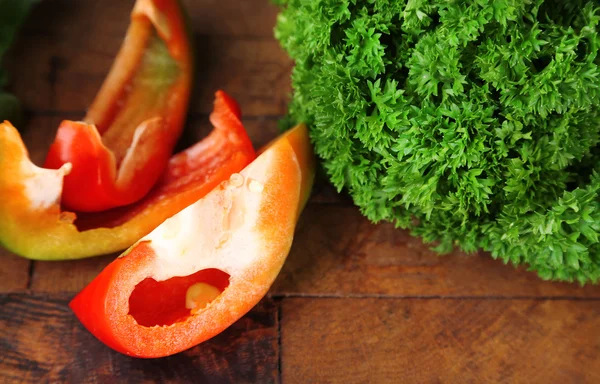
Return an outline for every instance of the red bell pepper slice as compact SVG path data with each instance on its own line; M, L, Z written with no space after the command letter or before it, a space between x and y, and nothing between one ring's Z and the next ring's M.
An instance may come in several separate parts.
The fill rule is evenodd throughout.
M140 201L131 205L97 213L77 214L61 210L62 180L69 167L65 166L59 170L46 169L37 167L29 160L26 149L17 130L7 122L0 124L0 193L2 200L0 207L0 244L20 255L31 259L48 260L75 259L110 253L126 249L141 237L149 233L163 221L199 199L228 177L231 173L240 171L255 158L255 152L240 119L239 108L233 99L221 91L216 93L214 110L210 117L214 129L205 139L171 158L166 169L153 189Z
M182 131L188 106L192 81L192 53L183 9L177 0L137 0L131 15L131 23L119 53L103 85L91 106L83 122L63 121L51 146L44 167L57 170L66 163L71 163L72 170L64 179L62 202L65 207L75 211L94 212L134 203L143 197L153 186L164 169Z
M71 301L70 306L85 327L106 345L124 354L140 357L159 357L174 354L189 348L219 333L245 314L265 295L282 267L291 246L296 222L308 198L314 177L314 158L305 125L301 125L282 136L263 151L258 158L239 173L235 173L203 198L164 222L109 265Z

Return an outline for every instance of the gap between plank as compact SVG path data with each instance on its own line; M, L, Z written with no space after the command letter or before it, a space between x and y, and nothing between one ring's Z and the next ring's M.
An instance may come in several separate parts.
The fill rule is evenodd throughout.
M26 290L30 291L33 281L33 277L35 265L35 261L34 260L30 260L30 262L28 270L28 278L26 286Z

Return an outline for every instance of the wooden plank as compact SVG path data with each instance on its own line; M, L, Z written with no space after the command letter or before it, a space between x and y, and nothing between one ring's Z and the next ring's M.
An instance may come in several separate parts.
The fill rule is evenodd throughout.
M30 281L29 272L31 264L31 261L17 256L0 246L0 294L3 293L27 289Z
M23 383L56 382L75 383L140 382L173 383L195 382L278 383L278 356L277 305L270 301L264 301L243 318L218 336L185 352L167 358L146 360L131 358L113 351L94 338L78 321L67 307L69 296L62 294L47 295L7 294L0 296L0 383Z
M254 0L237 1L233 0L183 0L184 5L189 14L192 21L194 33L198 35L206 35L249 38L258 39L271 39L273 35L273 29L279 8L270 1ZM119 0L110 0L110 3L119 3ZM108 14L113 14L111 9Z
M74 293L78 292L91 282L118 254L109 255L79 260L57 261L35 261L31 278L30 289L35 292L47 292L58 293L65 292Z
M218 89L223 89L236 99L242 106L246 116L282 115L287 111L288 96L291 92L290 77L292 63L276 41L272 38L257 40L250 39L214 37L214 36L198 36L196 47L199 57L199 62L197 70L196 97L191 108L195 112L209 112L212 108L213 94Z
M409 296L480 297L600 297L600 286L588 285L582 288L576 284L545 282L539 279L536 274L508 266L486 255L467 255L459 253L439 257L418 239L412 237L405 231L395 229L391 224L373 225L353 207L320 204L308 206L299 223L291 252L272 290L275 295L380 296L405 297Z
M90 104L109 70L127 29L129 14L133 1L110 0L99 3L82 2L77 0L49 0L40 3L26 23L9 56L6 65L11 74L13 91L22 100L27 108L34 111L74 111L82 113ZM273 37L272 27L274 26L277 8L266 1L209 0L195 1L190 0L186 2L191 19L198 64L196 70L195 96L190 111L198 113L208 113L212 108L213 93L220 88L226 90L243 105L245 113L250 116L285 114L287 97L291 90L289 75L292 63Z
M324 299L285 299L282 304L281 333L282 340L281 353L282 383L392 383L600 383L600 329L596 324L600 314L600 301L490 300L350 299Z

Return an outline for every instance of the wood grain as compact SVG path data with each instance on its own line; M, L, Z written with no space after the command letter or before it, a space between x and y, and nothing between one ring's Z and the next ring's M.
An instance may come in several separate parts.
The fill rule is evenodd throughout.
M0 246L0 294L2 293L27 289L29 284L29 272L31 264L31 261L24 259L13 254Z
M277 304L267 300L263 301L247 315L218 336L185 352L167 358L146 360L131 358L113 351L101 343L83 328L67 306L70 296L63 294L46 295L34 294L5 294L0 296L0 382L5 383L63 383L167 383L207 382L214 383L278 383L278 374Z
M499 383L600 383L600 330L597 323L600 313L600 301L490 300L350 299L306 299L284 299L282 306L281 336L282 383Z
M8 58L6 65L12 79L12 89L29 110L36 112L83 112L90 104L108 72L125 34L133 1L107 0L96 2L73 0L48 0L39 4L27 21ZM292 63L273 37L272 27L275 21L277 8L268 1L258 0L240 2L236 0L215 1L211 0L194 1L185 2L190 15L197 58L195 96L192 101L191 113L207 113L211 111L214 92L219 89L227 91L240 102L247 116L281 115L285 113L287 98L291 89L289 75Z
M507 265L486 255L468 255L457 253L439 257L418 239L410 236L406 231L398 230L389 224L372 225L356 208L337 205L313 204L307 207L298 226L293 248L272 290L277 295L349 296L434 297L593 297L600 298L600 286L587 285L583 288L576 284L545 282L539 279L536 274Z
M279 8L272 1L254 0L237 1L233 0L182 0L189 14L192 21L194 32L201 35L236 37L259 39L273 39L273 28ZM106 2L119 4L119 0L111 0Z
M111 254L97 257L79 260L55 261L34 261L34 266L31 277L30 289L35 292L42 292L59 293L63 292L76 293L80 291L94 279L109 263L115 259L118 254Z

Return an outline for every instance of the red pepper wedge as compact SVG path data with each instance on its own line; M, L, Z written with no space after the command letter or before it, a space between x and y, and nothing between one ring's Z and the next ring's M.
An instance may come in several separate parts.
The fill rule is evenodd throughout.
M148 358L171 355L192 347L218 334L248 312L267 292L280 270L290 249L297 220L309 196L314 178L314 160L306 126L300 125L282 136L266 148L255 160L239 173L235 173L204 197L164 222L109 265L71 301L70 306L85 327L107 346L127 355Z
M17 130L8 121L0 125L0 195L2 199L0 206L0 244L17 254L31 259L46 260L77 259L120 251L129 247L141 237L147 234L166 219L199 199L228 177L231 173L240 171L256 157L252 144L240 120L239 107L233 99L220 90L216 95L214 110L210 117L214 129L205 139L171 158L166 169L153 189L141 200L134 204L104 212L79 214L61 210L62 179L69 170L68 164L57 170L39 168L30 161L25 147Z
M122 46L104 83L88 111L83 122L62 121L43 167L57 170L66 163L72 163L71 171L64 179L62 203L67 209L85 212L94 212L134 203L146 195L156 182L167 164L184 125L192 84L192 50L183 9L177 0L137 0L131 15L131 22Z

